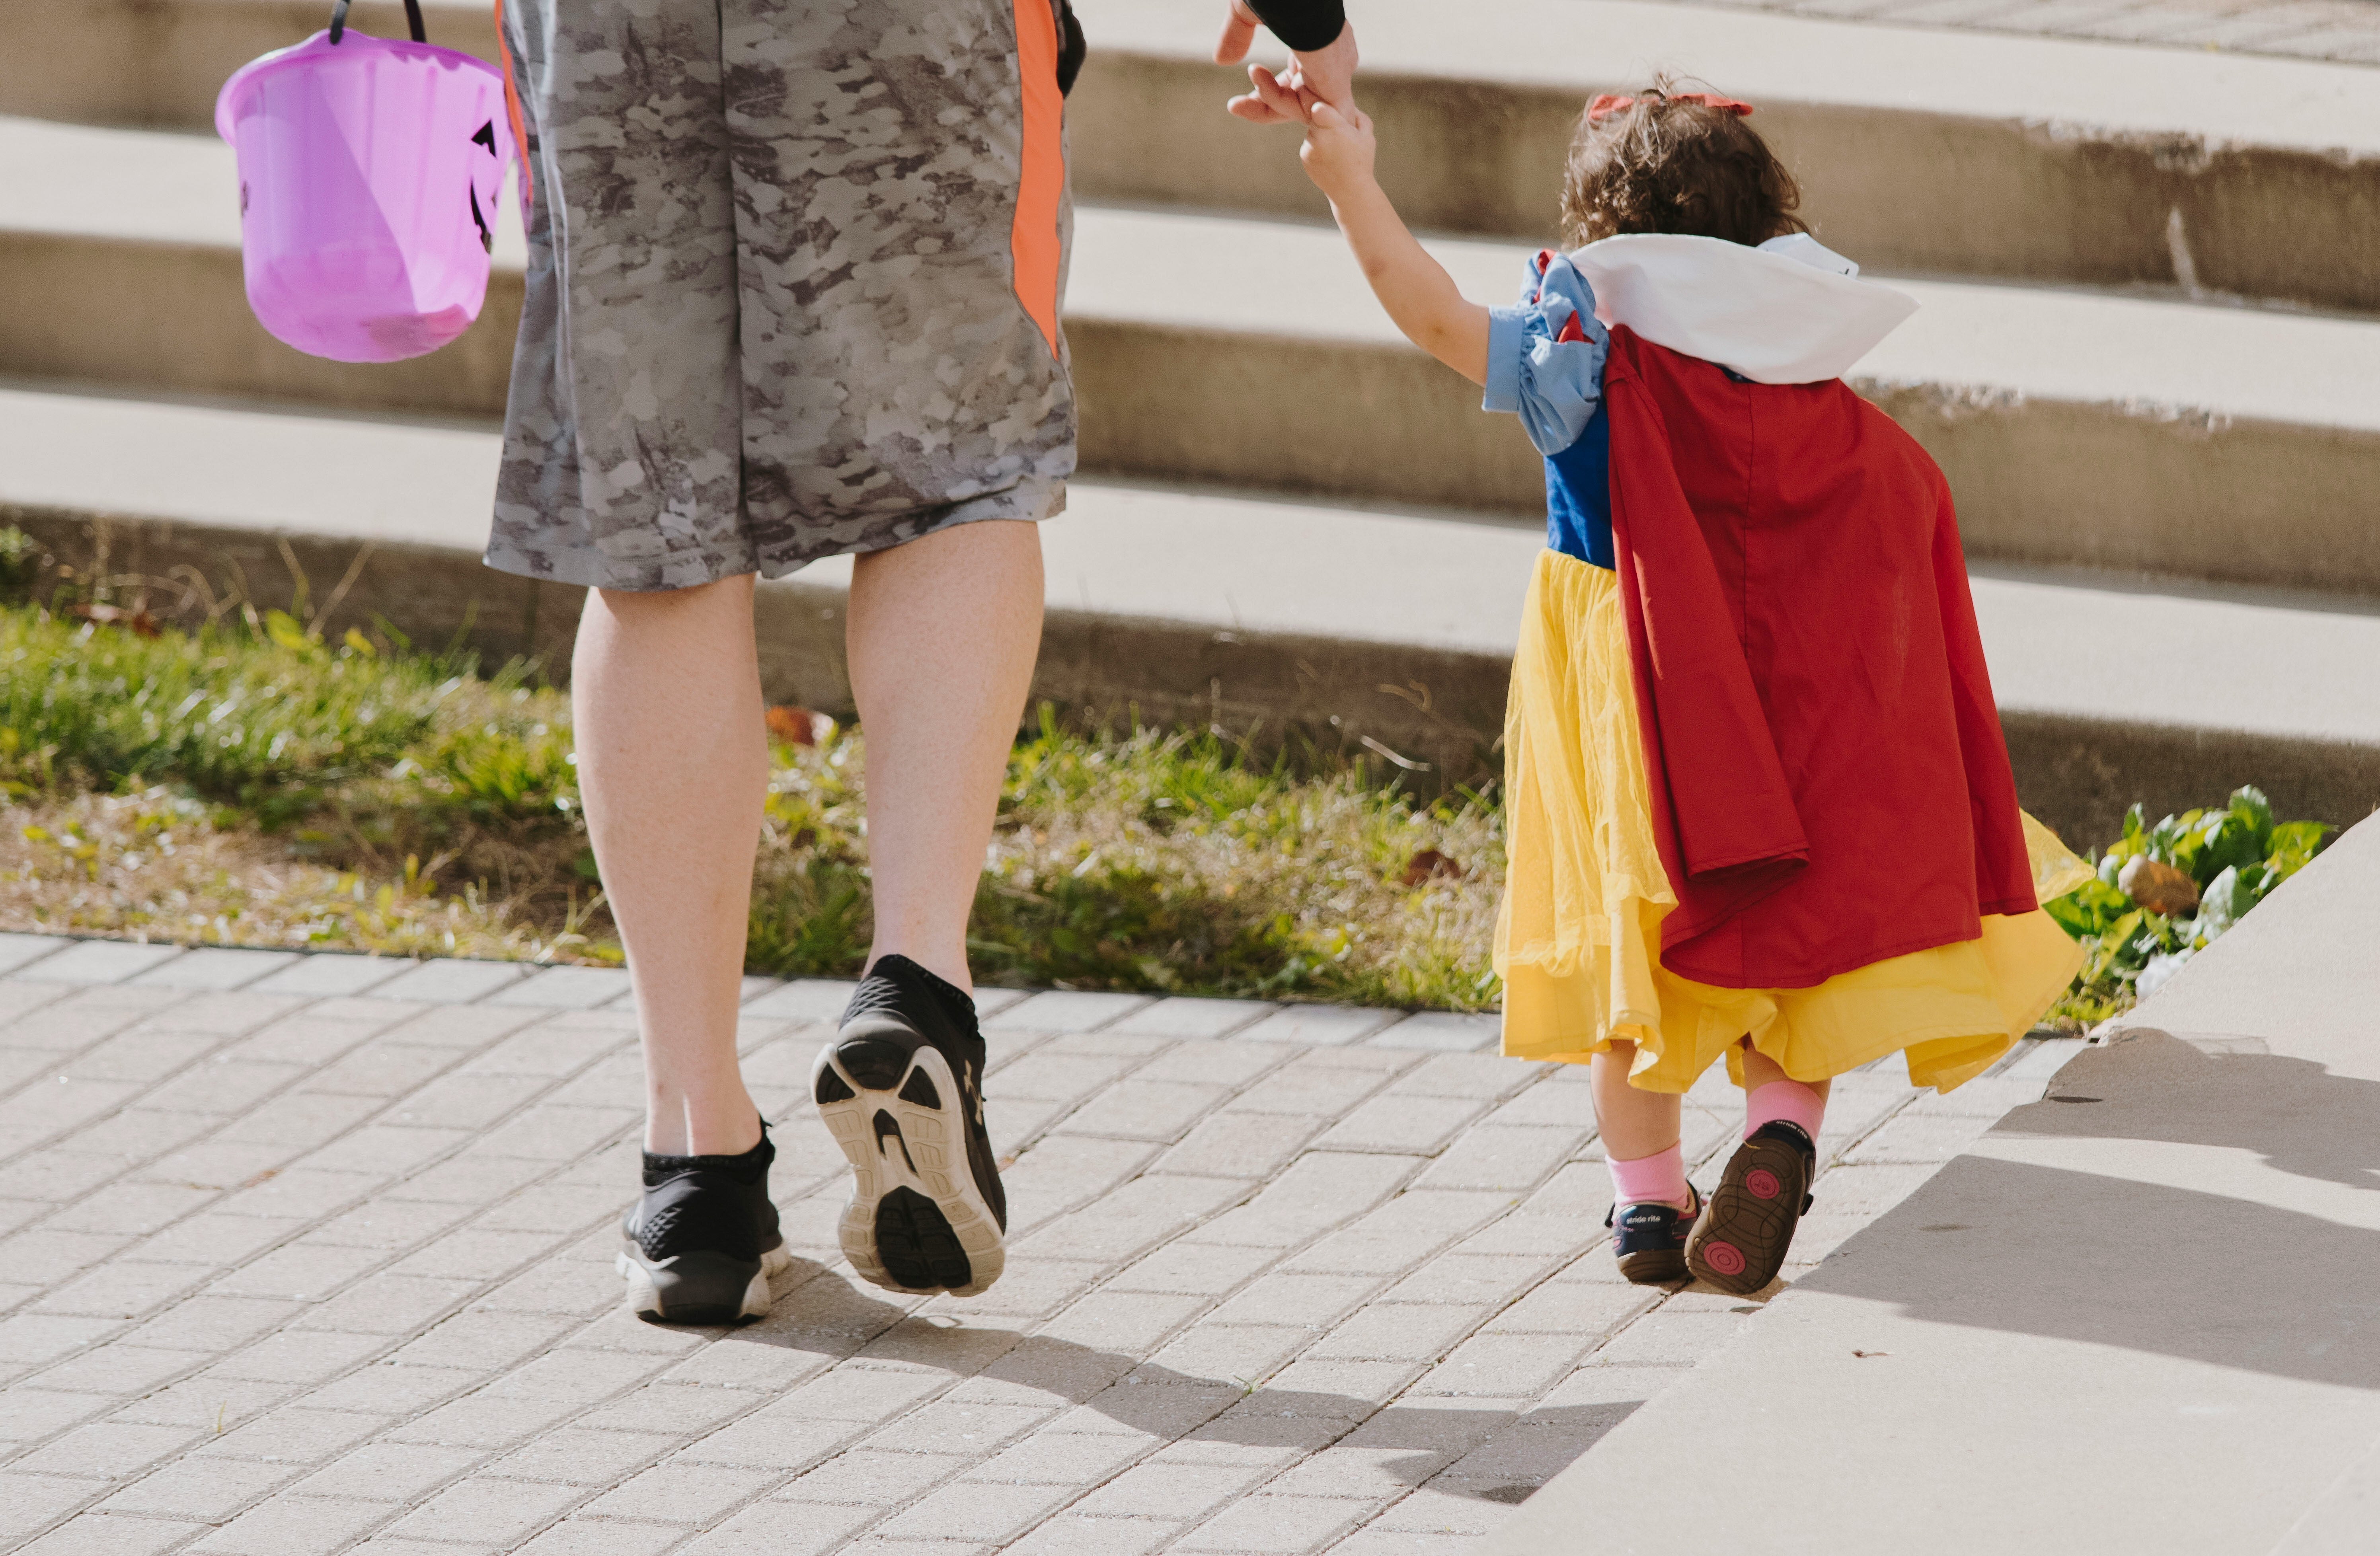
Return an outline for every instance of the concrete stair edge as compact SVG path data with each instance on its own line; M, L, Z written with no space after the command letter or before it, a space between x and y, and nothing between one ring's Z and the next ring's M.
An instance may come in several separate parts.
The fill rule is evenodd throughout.
M1973 553L2009 561L2141 570L2257 585L2380 596L2380 531L2369 474L2380 454L2380 322L2151 298L1937 282L1902 282L1925 306L1852 376L1925 444L1951 478ZM1113 473L1532 514L1542 509L1540 468L1513 419L1480 416L1474 390L1397 339L1330 231L1299 223L1087 205L1081 212L1067 325L1083 404L1085 468ZM0 149L25 191L0 223L0 272L13 304L0 318L0 374L486 419L502 414L519 298L517 219L505 213L487 313L459 342L424 359L364 368L311 359L270 339L249 316L240 286L227 150L207 141L0 120ZM1475 297L1511 295L1520 255L1506 244L1448 238L1431 244ZM86 210L93 183L119 191L114 207ZM218 202L200 193L212 178L227 191Z
M1384 176L1416 224L1453 231L1548 237L1561 150L1584 97L1671 61L1761 102L1764 126L1804 176L1812 216L1828 240L1894 270L2108 284L2178 284L2176 234L2196 282L2218 292L2380 311L2380 277L2362 258L2380 245L2380 114L2368 68L2064 40L1996 37L1621 0L1509 0L1444 34L1433 0L1383 0L1364 17L1367 107L1384 126ZM1211 63L1206 13L1172 0L1110 0L1090 15L1094 55L1069 109L1076 187L1084 195L1318 215L1324 208L1297 170L1291 136L1253 131L1217 111L1239 74ZM221 80L243 60L317 30L324 7L303 0L18 0L24 46L0 64L0 110L100 121L203 127ZM494 36L486 6L431 0L432 40L492 57ZM355 24L380 33L402 29L396 5L367 0Z

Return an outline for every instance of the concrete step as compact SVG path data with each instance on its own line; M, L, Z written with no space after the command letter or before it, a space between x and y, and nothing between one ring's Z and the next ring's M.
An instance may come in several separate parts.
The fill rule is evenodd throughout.
M216 96L225 80L242 65L263 54L296 43L328 25L330 0L7 0L8 50L0 53L0 112L100 124L211 130ZM477 0L421 0L429 42L492 61L497 56L493 5ZM348 24L370 35L396 38L407 35L403 0L355 0Z
M2380 322L2099 293L1900 279L1921 310L1855 368L1850 380L1920 440L1949 476L1972 555L2380 596L2380 497L2369 477L2380 450ZM1334 230L1282 221L1259 223L1146 210L1087 211L1070 296L1069 331L1086 408L1085 455L1103 469L1541 514L1542 470L1513 419L1478 413L1476 390L1402 342L1371 297ZM1510 244L1434 238L1429 246L1472 298L1502 302L1516 293L1524 255Z
M1148 484L1081 480L1067 515L1045 527L1050 614L1035 695L1095 715L1299 736L1332 749L1371 748L1421 764L1421 784L1470 782L1494 770L1509 659L1537 532L1520 524ZM470 426L19 386L0 387L0 515L39 535L60 559L125 578L166 579L181 565L270 606L286 602L300 568L317 602L357 568L332 632L381 613L425 643L463 635L491 654L536 653L565 664L579 591L492 573L480 565L497 452L493 433ZM2078 843L2105 839L2134 798L2161 814L2258 782L2283 813L2350 822L2380 802L2380 611L2235 591L2153 590L2103 577L1979 568L1974 594L2024 801ZM840 627L847 563L825 563L762 590L763 668L771 699L847 710Z
M2112 294L1902 280L1923 310L1856 370L1852 380L1923 441L1949 475L1973 555L2035 563L2380 596L2380 322ZM1480 415L1475 390L1397 338L1332 230L1307 223L1088 205L1081 213L1066 321L1082 398L1085 465L1104 472L1530 514L1543 510L1541 470L1513 419ZM407 363L361 368L304 357L269 338L249 315L238 275L236 182L227 149L209 138L0 119L0 374L493 419L502 412L519 299L520 240L508 207L487 313L455 346ZM1516 245L1446 237L1431 245L1475 298L1511 297L1523 260Z
M1667 67L1757 103L1760 127L1798 174L1813 224L1827 242L1880 270L2211 290L2336 308L2380 310L2380 275L2367 261L2380 237L2380 98L2370 68L2050 39L1996 37L1635 0L1503 0L1451 15L1440 0L1375 0L1356 17L1366 70L1362 100L1380 124L1383 181L1415 224L1455 232L1550 237L1564 154L1577 114L1595 91L1633 89ZM1107 0L1085 12L1105 67L1087 72L1071 113L1078 188L1090 196L1323 215L1289 151L1294 131L1276 131L1274 155L1250 154L1245 128L1211 111L1237 73L1211 64L1212 18L1178 0Z
M1370 0L1359 19L1366 67L1363 100L1382 126L1385 178L1415 224L1454 232L1548 237L1569 128L1585 97L1672 67L1760 103L1762 126L1800 173L1821 236L1878 269L2208 291L2380 311L2380 103L2369 67L2104 43L1886 27L1639 0L1503 0L1449 19L1442 0ZM1210 61L1216 7L1173 0L1106 0L1083 9L1094 53L1069 111L1077 189L1087 197L1319 216L1323 208L1296 168L1290 132L1257 132L1218 113L1218 101L1245 78ZM202 128L221 82L241 62L322 26L321 0L11 0L9 52L0 55L0 113ZM432 40L492 56L491 8L480 0L429 0ZM397 32L402 12L387 0L366 0L354 14L366 31Z
M1742 1466L1702 1489L1694 1504L1701 1548L1877 1556L2155 1550L2162 1556L2340 1556L2370 1550L2380 1472L2380 1363L2367 1340L2380 1206L2367 1191L2380 1063L2380 820L2347 834L2051 1077L2046 1100L2012 1111L1937 1172L1874 1165L1853 1201L1868 1222L1813 1271L1796 1277L1718 1349L1602 1436L1476 1548L1483 1556L1536 1556L1592 1526L1598 1552L1671 1550L1677 1517L1638 1493L1685 1458ZM2005 1098L1959 1090L1941 1110L1987 1117ZM1783 1412L1830 1423L1826 1432L1777 1429ZM1817 1217L1830 1212L1829 1177L1819 1178Z

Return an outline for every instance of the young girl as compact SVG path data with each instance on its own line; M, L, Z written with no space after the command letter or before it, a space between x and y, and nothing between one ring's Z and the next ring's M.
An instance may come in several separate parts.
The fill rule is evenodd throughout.
M1631 97L1597 97L1580 121L1561 191L1565 253L1536 256L1517 307L1470 303L1413 238L1374 180L1370 121L1318 105L1301 154L1380 301L1408 338L1486 389L1485 409L1517 413L1546 464L1549 529L1525 605L1506 723L1509 876L1495 958L1505 983L1504 1052L1586 1064L1614 1186L1617 1261L1633 1282L1702 1281L1743 1295L1775 1280L1808 1197L1830 1077L1900 1050L1912 1084L1948 1090L1988 1068L2063 991L2080 951L2037 907L2035 889L2070 890L2082 867L2017 808L1944 479L1915 444L1839 378L1915 306L1815 242L1797 217L1796 182L1746 122L1748 104L1662 85ZM1706 1203L1686 1181L1679 1097L1721 1054L1747 1099L1742 1141Z

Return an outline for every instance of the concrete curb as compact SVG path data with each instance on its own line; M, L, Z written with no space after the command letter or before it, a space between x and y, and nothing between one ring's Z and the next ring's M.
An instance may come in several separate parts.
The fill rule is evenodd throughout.
M1432 793L1495 776L1510 656L1275 631L1219 631L1214 625L1054 608L1047 611L1032 695L1087 726L1210 729L1231 739L1252 737L1258 750L1366 758L1381 767L1413 763L1409 781ZM460 640L492 663L532 657L558 678L565 676L583 590L491 571L475 552L419 542L375 544L338 612L324 623L328 637L382 616L424 648ZM355 539L0 504L0 523L15 523L60 558L91 558L103 542L112 574L162 578L188 568L213 581L237 570L270 602L291 582L284 544L320 596L357 561ZM760 585L756 616L764 693L771 700L853 717L844 644L844 588L795 577Z
M2369 1548L2373 1488L2380 1482L2380 1368L2362 1343L2380 1218L2369 1191L2374 1121L2380 1114L2380 972L2370 933L2380 910L2380 821L2361 825L2058 1073L2042 1105L2020 1108L1770 1305L1731 1344L1600 1441L1483 1545L1494 1556L1548 1550L1591 1520L1599 1551L1670 1550L1675 1513L1632 1493L1687 1453L1731 1466L1695 1503L1698 1536L1712 1548L1870 1554L2153 1549L2180 1556L2344 1553Z
M1427 793L1496 777L1510 663L1507 653L1261 629L1219 630L1213 624L1050 608L1032 693L1082 723L1212 729L1259 748L1415 764L1404 782ZM2380 799L2380 747L2363 741L2241 733L2003 706L2001 716L2021 795L2028 808L2078 848L2117 833L2128 805L2143 800L2152 816L2205 804L2244 783L2263 786L2279 813L2346 825L2363 819ZM384 616L424 646L462 639L492 662L525 655L565 675L582 590L492 572L474 552L431 543L376 545L328 631ZM90 557L102 542L114 573L163 578L183 567L214 578L237 566L263 592L288 578L285 542L319 593L357 560L355 539L0 504L0 522L17 523L59 557ZM850 717L853 709L844 659L844 589L798 577L762 584L758 610L763 688L770 699Z

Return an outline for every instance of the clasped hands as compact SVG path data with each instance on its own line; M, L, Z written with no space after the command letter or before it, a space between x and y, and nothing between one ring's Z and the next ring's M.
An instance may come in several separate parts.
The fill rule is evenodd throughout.
M1329 103L1348 119L1354 116L1351 87L1359 58L1352 23L1342 28L1337 38L1320 49L1293 53L1292 67L1279 74L1260 65L1249 65L1252 91L1229 100L1228 110L1236 116L1257 124L1313 123L1313 109L1318 103ZM1226 21L1214 55L1219 63L1235 64L1246 57L1262 19L1241 0L1229 0Z
M1314 51L1293 51L1291 67L1278 74L1259 64L1247 67L1253 91L1228 101L1229 113L1256 124L1301 123L1307 128L1300 157L1310 177L1336 204L1348 193L1371 182L1375 150L1371 121L1354 105L1351 88L1358 56L1352 23L1330 43ZM1242 0L1230 0L1226 22L1215 54L1219 63L1235 63L1245 57L1261 20Z

